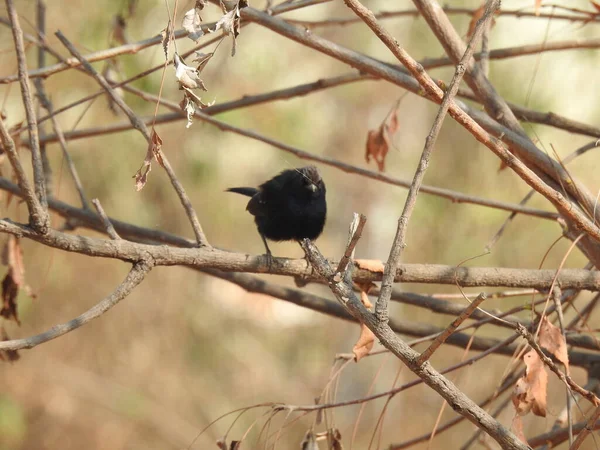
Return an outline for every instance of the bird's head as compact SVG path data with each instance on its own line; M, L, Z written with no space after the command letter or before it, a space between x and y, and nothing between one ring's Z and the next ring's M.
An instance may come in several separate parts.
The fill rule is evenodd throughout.
M297 170L302 176L304 186L310 191L311 195L315 197L325 192L325 186L323 181L318 170L315 166L307 166Z

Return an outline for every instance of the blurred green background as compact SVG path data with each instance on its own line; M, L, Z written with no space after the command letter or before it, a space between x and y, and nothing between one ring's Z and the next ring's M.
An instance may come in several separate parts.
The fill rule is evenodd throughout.
M0 449L185 449L209 422L234 409L265 402L312 404L327 382L335 354L350 352L359 332L358 325L336 320L263 295L249 294L236 286L184 268L156 268L124 302L85 327L30 351L22 351L19 362L0 365ZM308 164L265 144L221 131L196 119L190 129L185 129L185 120L158 126L164 149L196 208L208 239L215 246L254 254L263 253L263 246L242 198L223 192L228 186L257 185L282 170ZM367 130L377 127L404 91L384 82L364 81L305 96L226 113L217 118L314 153L375 170L363 160ZM88 199L99 198L110 217L192 238L189 223L165 173L155 164L145 188L136 193L132 177L144 158L146 146L140 133L131 131L68 142ZM208 89L203 100L222 102L350 72L351 68L253 24L241 29L235 58L230 57L231 39L227 38L201 75ZM26 337L75 317L109 294L122 280L130 267L120 262L65 253L23 241L27 279L38 298L19 297L21 327L5 322L10 337ZM597 51L579 49L491 62L491 80L506 100L542 111L552 111L597 126L600 116ZM407 190L319 165L327 187L329 214L326 230L317 243L324 254L336 259L343 253L348 225L355 210L369 218L356 257L386 260ZM403 262L457 265L480 254L505 219L508 213L421 194L410 224ZM426 184L516 204L530 189L509 170L499 171L499 160L450 119L446 120L425 179ZM49 45L67 55L53 33L60 29L84 54L106 48L114 16L126 9L122 0L48 2L47 27ZM552 243L562 234L559 226L551 221L517 216L490 254L471 261L470 265L537 268ZM410 180L438 106L410 93L399 105L399 130L387 159L387 174ZM426 387L419 386L397 395L388 407L380 449L432 430L442 399ZM490 34L492 49L551 41L599 37L599 25L501 16ZM378 373L372 392L389 390L401 365L388 356L376 356L348 366L341 377L336 399L347 400L364 396ZM415 59L443 56L443 50L422 18L397 18L382 22ZM458 385L477 402L492 393L510 359L493 356L464 370ZM362 23L344 27L320 28L312 32L354 49L394 63L393 57ZM154 36L166 26L168 15L163 1L141 1L125 29L130 43ZM73 70L49 77L45 83L56 108L99 90L93 79ZM592 140L542 126L524 125L528 133L550 154L552 144L561 158ZM49 145L56 197L77 206L78 199L58 146ZM549 430L564 403L564 389L551 377L548 418L525 418L527 437ZM163 62L163 50L158 46L118 58L124 79ZM126 121L124 115L114 116L103 97L96 100L77 125L79 130ZM307 21L353 16L342 1L338 0L284 16ZM599 190L597 155L592 151L568 167L593 193ZM353 448L367 448L384 402L367 403ZM0 85L8 125L24 120L18 84ZM421 309L393 304L393 316L444 327L451 319ZM431 449L459 448L475 428L465 422L433 440ZM283 429L278 448L296 448L314 418L311 414ZM2 25L0 77L16 73L16 62L10 29ZM333 417L348 449L359 406L336 409ZM234 419L234 414L211 426L191 448L213 448ZM25 33L35 33L35 0L16 1ZM446 345L432 360L437 369L459 362L464 351ZM237 440L265 410L256 409L241 416L228 436ZM563 239L550 252L543 267L556 269L571 243ZM168 67L162 95L175 103L181 100L172 69ZM155 106L127 93L124 98L139 115L152 116ZM373 11L414 8L409 0L395 2L365 1ZM162 80L160 71L132 85L157 95ZM81 106L58 116L64 131L72 129L86 107ZM454 286L402 285L404 291L458 293ZM276 256L302 257L301 249L294 243L271 245ZM25 206L13 202L8 208L2 201L3 215L26 220ZM525 298L486 301L486 307L506 309L524 304ZM505 0L503 9L532 8L534 0ZM471 17L452 15L451 21L465 35ZM576 250L567 259L566 267L583 267L585 260ZM559 4L590 10L589 1L564 0ZM435 78L450 81L452 68L431 70ZM205 22L219 19L219 9L209 6L203 16ZM476 335L502 337L507 332L483 327ZM179 2L177 26L193 2ZM536 195L529 205L550 210L550 204ZM452 6L479 7L481 0L451 2ZM271 434L284 424L285 411L272 422ZM307 286L307 290L333 298L325 287ZM400 372L398 385L415 378L407 369ZM177 40L179 53L192 47L192 40ZM291 279L265 277L270 281L293 286ZM262 425L262 418L249 436L253 444ZM29 64L35 66L35 48L28 46ZM512 415L509 409L500 419L508 426ZM585 382L584 372L574 370L576 381ZM59 228L63 222L56 215L52 224ZM442 419L455 417L448 407Z

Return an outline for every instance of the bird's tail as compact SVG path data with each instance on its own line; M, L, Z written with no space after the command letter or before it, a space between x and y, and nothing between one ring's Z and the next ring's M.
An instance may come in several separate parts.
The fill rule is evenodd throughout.
M250 187L234 187L236 188L231 188L227 189L228 192L232 192L236 193L250 197L253 197L257 192L258 194L258 189Z

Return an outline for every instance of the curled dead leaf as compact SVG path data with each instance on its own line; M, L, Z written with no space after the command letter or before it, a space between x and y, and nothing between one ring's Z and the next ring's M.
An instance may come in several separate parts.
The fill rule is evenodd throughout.
M385 159L390 149L393 145L392 140L393 136L397 131L399 127L398 114L397 116L399 101L396 106L390 112L378 128L373 130L369 130L367 138L365 158L367 163L369 163L372 157L376 162L379 170L383 172L385 169Z
M14 350L0 350L0 360L4 361L13 362L20 358L18 351ZM10 340L10 339L4 327L0 327L0 337L2 341L6 341Z
M153 158L162 166L164 165L162 159L161 149L162 145L162 140L153 128L152 130L151 136L146 155L141 167L138 170L134 176L135 180L136 191L140 191L145 185L147 181L147 177L152 168L151 165Z
M202 19L200 15L201 10L205 7L206 3L204 0L199 0L195 2L195 7L186 12L183 19L182 24L182 28L188 32L188 38L196 42L198 41L200 37L204 35L201 25Z
M356 259L354 262L359 269L367 270L371 272L378 273L384 273L384 265L382 261L378 260Z
M553 324L544 316L542 319L539 336L539 342L541 347L549 351L558 360L565 366L567 373L569 373L569 361L566 340L560 329Z
M360 326L360 335L358 340L354 346L352 350L354 357L355 361L357 362L369 353L372 349L374 345L375 341L375 336L371 330L365 325L361 323Z
M35 297L30 288L25 282L25 269L23 261L23 255L19 239L14 236L9 236L2 253L2 263L8 267L8 271L2 282L2 307L0 310L0 316L4 317L9 320L13 320L20 325L18 316L17 299L19 291L22 287L29 296Z
M539 356L534 350L531 350L523 356L526 367L526 374L518 380L513 391L512 400L516 413L520 415L525 415L530 411L539 416L546 417L547 393L548 374L545 367Z
M331 443L331 449L334 450L343 450L342 439L341 433L340 433L339 429L335 428L329 430L329 440Z
M307 431L301 443L301 450L319 450L319 448L317 442L316 437L312 430L308 430L310 431Z
M125 17L121 14L117 14L114 18L111 32L113 40L122 45L126 45L128 42L126 35L126 29L127 25Z
M231 1L221 1L221 4L224 14L215 25L214 29L209 29L210 32L215 32L221 29L233 38L233 42L231 56L235 56L236 48L236 39L239 34L241 25L240 13L240 9L248 6L247 0L235 0Z

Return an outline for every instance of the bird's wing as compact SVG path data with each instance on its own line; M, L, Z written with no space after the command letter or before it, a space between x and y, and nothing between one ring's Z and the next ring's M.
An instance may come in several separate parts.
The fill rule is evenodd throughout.
M254 216L262 216L266 214L266 204L263 197L259 191L249 201L246 209Z

